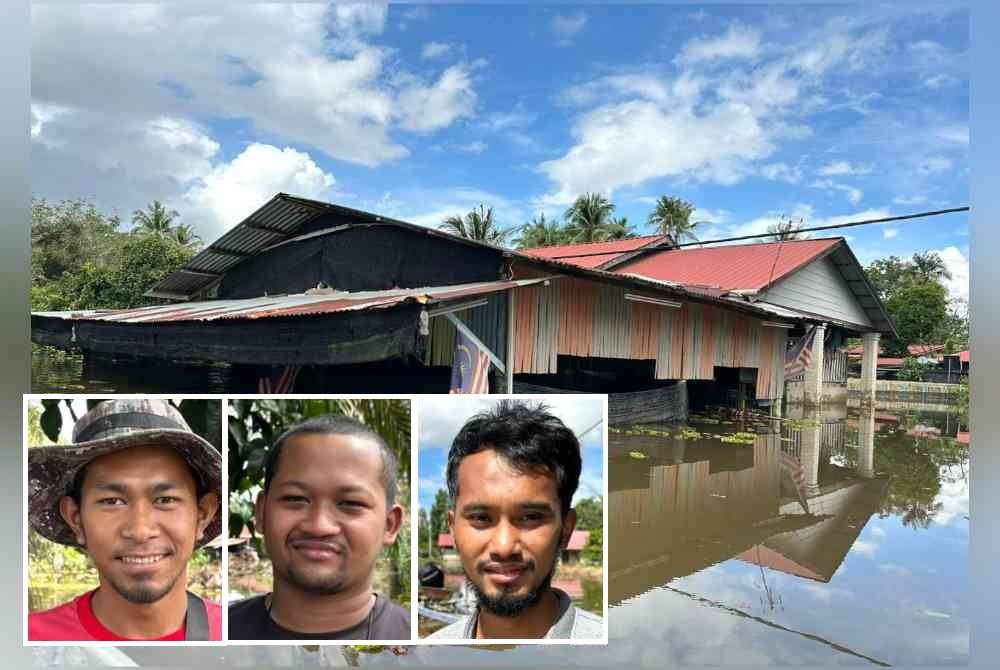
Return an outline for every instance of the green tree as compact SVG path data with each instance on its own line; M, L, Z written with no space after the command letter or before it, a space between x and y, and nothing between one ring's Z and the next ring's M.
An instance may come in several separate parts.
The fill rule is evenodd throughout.
M599 527L590 531L590 535L587 543L581 553L581 557L584 562L594 565L603 565L603 529Z
M885 306L896 326L899 337L885 339L885 350L892 354L904 354L908 344L926 344L933 343L942 336L941 327L948 315L948 302L945 288L937 282L913 282L893 291Z
M772 241L786 241L799 239L803 236L800 232L802 226L802 219L796 221L789 217L782 216L777 223L769 225L767 229L769 235L768 239Z
M617 217L611 219L606 227L608 231L607 236L607 240L615 240L630 239L636 237L637 233L628 221L626 217Z
M171 229L168 236L179 245L191 248L197 251L201 246L201 238L196 234L191 226L184 224L179 224Z
M669 196L661 196L656 202L653 210L648 217L648 223L652 226L661 234L669 235L675 243L679 243L685 238L698 241L693 232L698 222L691 222L690 217L694 210L694 205L680 198Z
M137 229L157 235L166 236L170 234L173 227L173 222L180 216L176 210L168 210L159 200L153 200L145 210L135 209L132 216L132 223Z
M500 228L495 220L493 208L481 204L463 216L453 215L446 218L439 227L440 229L468 239L486 242L498 246L504 245L511 231Z
M896 256L875 260L864 269L867 278L883 301L887 301L898 291L913 283L939 283L943 280L952 278L941 258L936 252L926 252L924 253L915 253L910 261L905 261Z
M540 213L529 223L521 227L519 237L512 241L518 249L543 247L559 245L568 243L571 239L565 227L561 226L558 222L547 220L544 213Z
M64 274L76 272L87 259L100 265L114 253L120 220L116 217L103 215L93 203L82 199L62 201L52 205L44 199L32 198L31 241L32 248L31 263L33 286L41 286L46 283L59 280Z
M919 362L915 357L906 357L897 375L897 379L901 381L911 381L918 382L923 380L923 375L930 366Z
M437 540L439 533L448 533L447 514L449 507L449 501L447 492L443 489L438 489L429 514L429 525L432 550L435 555L439 554L439 549L437 545Z
M611 216L616 206L609 202L606 197L599 193L588 193L579 197L564 213L568 231L574 242L586 243L607 240L611 232L609 226L611 222Z
M581 530L591 530L603 528L603 499L599 496L593 496L578 501L574 508L575 509L577 518L576 527Z

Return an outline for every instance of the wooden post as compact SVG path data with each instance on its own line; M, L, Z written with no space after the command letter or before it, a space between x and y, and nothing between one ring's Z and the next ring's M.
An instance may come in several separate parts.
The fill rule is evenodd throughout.
M514 329L514 319L515 299L514 288L507 291L508 298L507 303L507 325L505 373L506 383L506 393L513 394L514 357L515 353L514 342L515 338Z

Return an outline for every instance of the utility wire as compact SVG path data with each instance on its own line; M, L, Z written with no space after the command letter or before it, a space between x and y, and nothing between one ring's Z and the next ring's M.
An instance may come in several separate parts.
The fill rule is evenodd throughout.
M955 208L873 219L837 224L798 229L793 232L800 233L837 229L929 217L953 213L969 211L969 206ZM690 242L675 245L671 247L656 247L657 250L667 250L676 248L726 242L739 241L771 236L775 233L763 233L746 235L713 240ZM558 256L555 260L593 256L604 256L616 253L616 252L602 251ZM646 251L646 248L641 248L634 251Z

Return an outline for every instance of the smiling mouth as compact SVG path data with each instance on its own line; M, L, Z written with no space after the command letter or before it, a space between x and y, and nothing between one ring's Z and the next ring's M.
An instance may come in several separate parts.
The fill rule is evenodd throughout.
M492 581L501 584L511 584L519 580L528 570L528 565L512 565L508 566L497 566L485 568L485 572Z
M328 542L308 541L295 541L290 544L291 548L298 553L311 560L329 560L343 553L343 548L337 545Z
M128 565L152 565L158 563L170 554L162 553L164 554L138 555L127 555L118 557L119 560Z

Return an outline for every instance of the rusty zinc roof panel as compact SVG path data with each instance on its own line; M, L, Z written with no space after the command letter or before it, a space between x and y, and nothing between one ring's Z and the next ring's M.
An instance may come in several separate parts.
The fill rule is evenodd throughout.
M666 239L664 235L655 235L605 242L596 242L522 249L521 252L535 257L566 262L583 268L596 268L626 253L631 252Z

